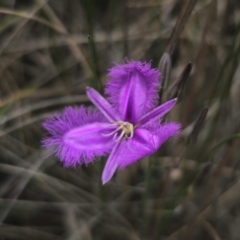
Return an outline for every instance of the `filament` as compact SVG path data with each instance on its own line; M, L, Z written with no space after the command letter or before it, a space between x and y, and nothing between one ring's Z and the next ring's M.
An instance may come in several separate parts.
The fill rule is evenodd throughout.
M109 133L105 134L102 134L102 135L107 137L109 136L113 136L113 140L115 141L119 141L125 137L126 138L132 138L134 133L134 128L133 124L132 124L128 122L119 121L114 123L110 125L109 126L109 127L118 126L117 128Z

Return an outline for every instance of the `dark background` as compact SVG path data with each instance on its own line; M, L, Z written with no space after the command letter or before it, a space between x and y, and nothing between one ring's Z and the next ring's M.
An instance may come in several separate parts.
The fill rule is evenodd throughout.
M23 239L40 240L66 239L70 240L147 239L174 240L193 239L238 240L240 235L240 171L239 167L240 95L240 2L235 0L125 0L119 1L105 0L0 0L0 7L0 224L0 240L18 240ZM121 171L107 184L102 186L100 181L102 168L105 158L90 166L73 169L64 169L56 157L51 156L51 149L43 149L40 142L46 134L41 124L47 117L69 105L90 104L85 94L85 87L90 85L99 88L101 92L107 79L106 75L113 62L123 63L125 58L132 60L152 61L152 66L157 68L162 58L160 70L164 70L164 87L161 91L161 102L168 100L173 85L173 92L178 90L178 104L166 118L182 123L182 131L180 135L164 144L157 154ZM183 70L191 62L193 67L189 77L182 75ZM183 80L179 86L179 80Z

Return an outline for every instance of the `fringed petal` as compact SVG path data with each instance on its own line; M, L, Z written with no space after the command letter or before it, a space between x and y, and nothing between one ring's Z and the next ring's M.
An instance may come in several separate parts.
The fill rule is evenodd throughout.
M149 111L153 109L157 103L158 95L157 91L160 86L159 81L161 75L157 69L151 69L151 63L139 62L129 62L123 65L116 65L112 68L109 71L110 80L107 84L105 93L109 95L109 101L120 115L123 121L128 121L135 124L140 117L145 114Z
M48 147L55 147L55 154L60 158L63 163L65 167L74 166L83 164L87 164L93 161L96 156L103 156L109 153L113 146L113 142L111 137L104 136L114 129L108 125L106 118L102 114L97 111L90 108L85 108L82 106L75 109L71 107L66 108L62 115L58 114L45 121L43 125L45 129L49 132L50 136L43 140L43 146Z
M134 133L134 137L125 141L123 146L119 152L118 153L117 163L119 168L125 168L125 167L134 163L143 158L152 154L158 150L161 145L171 137L176 135L178 134L180 129L180 125L175 123L167 123L169 124L161 125L157 128L159 129L155 129L154 132L146 129L136 129Z

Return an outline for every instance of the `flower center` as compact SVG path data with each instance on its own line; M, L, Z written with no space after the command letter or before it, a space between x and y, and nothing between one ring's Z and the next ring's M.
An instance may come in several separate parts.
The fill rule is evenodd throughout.
M130 138L134 137L133 136L133 131L134 129L133 124L132 124L128 122L120 122L119 125L119 129L122 131L123 135L124 136Z
M117 141L121 140L123 138L131 138L133 137L134 129L134 125L128 122L119 121L114 123L110 126L118 126L118 128L111 132L107 134L104 134L104 136L112 136L113 134L113 139Z

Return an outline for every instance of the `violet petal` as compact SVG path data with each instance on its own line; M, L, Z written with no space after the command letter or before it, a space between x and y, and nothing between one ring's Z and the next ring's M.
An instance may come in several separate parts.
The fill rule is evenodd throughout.
M106 88L106 92L109 96L109 101L119 113L123 121L128 121L135 124L140 117L145 114L152 109L157 103L158 95L157 91L160 86L159 82L160 74L157 69L152 69L150 63L138 62L128 62L127 64L114 66L109 72L111 79L108 83Z
M125 167L134 163L143 158L152 154L158 150L161 145L171 137L178 134L179 133L180 125L178 124L172 123L168 123L170 124L160 125L160 127L154 131L154 133L146 129L136 129L134 133L134 137L133 138L128 140L129 141L125 141L123 146L119 152L119 157L117 161L119 168L125 168Z
M119 159L119 149L121 149L121 146L123 142L119 141L120 142L115 143L115 145L112 150L107 161L102 174L102 183L104 184L108 182L112 177L116 171L118 167L118 162L115 160Z
M46 137L43 141L43 146L48 147L55 147L55 153L61 160L66 167L79 165L83 164L87 164L93 161L96 156L103 156L109 153L114 143L111 136L108 137L104 135L109 133L113 131L113 127L109 127L109 123L106 123L105 117L99 112L90 108L86 108L82 107L75 109L70 107L66 108L62 115L58 114L52 117L45 121L43 125L45 129L49 132L50 136Z
M177 101L177 99L173 99L163 104L151 111L146 114L141 118L140 119L137 124L139 126L146 124L152 121L152 120L159 119L162 117L173 108Z
M118 115L112 107L105 98L104 98L95 90L93 88L87 87L86 91L88 96L91 101L98 109L110 122L114 122L119 121L119 119Z

